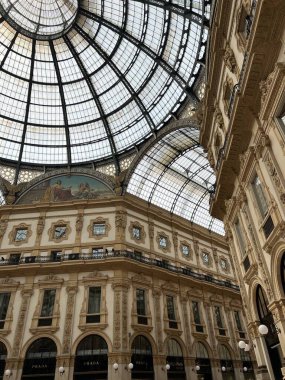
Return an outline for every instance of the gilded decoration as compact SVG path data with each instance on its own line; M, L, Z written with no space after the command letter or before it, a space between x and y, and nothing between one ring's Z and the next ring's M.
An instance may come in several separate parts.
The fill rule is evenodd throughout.
M192 252L190 244L186 241L184 240L180 242L180 251L182 255L183 258L187 260L191 260L192 258Z
M59 221L52 223L52 224L48 231L49 239L49 241L53 241L57 243L67 240L71 232L70 222L62 220L59 220Z
M170 252L171 246L170 239L169 241L169 236L167 235L163 232L158 232L156 237L156 241L158 245L158 248L162 250L165 254L166 253Z
M130 239L140 244L145 244L145 240L146 236L145 230L143 225L136 221L131 221L129 226L128 230L130 234Z
M19 246L28 242L29 239L32 234L31 227L31 225L28 225L24 223L21 223L21 224L14 226L13 227L12 231L10 232L8 236L9 240L9 244L16 246Z
M95 240L99 240L103 238L108 237L111 226L108 219L100 217L95 218L97 219L91 219L88 227L89 237L95 239Z

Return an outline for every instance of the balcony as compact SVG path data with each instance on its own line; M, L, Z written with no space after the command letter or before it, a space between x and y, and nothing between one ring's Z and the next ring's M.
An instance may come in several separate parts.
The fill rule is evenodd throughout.
M52 255L48 256L29 256L21 257L16 264L10 260L10 258L0 260L0 267L19 266L35 266L40 264L41 266L53 264L58 266L71 261L81 262L81 263L111 260L115 260L121 258L134 262L139 262L146 265L159 268L159 269L174 273L178 275L189 277L223 287L226 287L239 292L239 287L227 280L223 280L215 279L214 277L195 272L191 269L187 269L153 258L135 253L131 251L123 250L115 250L109 251L105 250L105 252L101 251L100 255L83 254L79 253L63 254L62 253L60 261ZM32 257L32 260L28 259Z

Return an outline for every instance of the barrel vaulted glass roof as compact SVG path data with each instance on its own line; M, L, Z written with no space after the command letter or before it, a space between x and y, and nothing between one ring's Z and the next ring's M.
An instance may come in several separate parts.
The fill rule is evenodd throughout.
M58 165L76 165L80 163L112 160L120 172L119 159L121 155L132 150L154 134L189 100L197 102L197 97L193 89L205 60L205 49L210 12L210 0L0 0L0 158L11 163L49 166Z
M224 234L223 223L209 215L209 197L214 188L215 176L203 149L198 143L199 137L199 130L193 126L173 131L156 142L149 150L144 153L143 157L135 167L128 185L127 192L137 196L151 203L159 206L173 213L181 216L212 231L222 234Z

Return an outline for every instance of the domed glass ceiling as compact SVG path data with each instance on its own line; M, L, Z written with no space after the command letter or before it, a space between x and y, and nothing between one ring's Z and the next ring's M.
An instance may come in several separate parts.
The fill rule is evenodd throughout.
M75 165L79 163L112 159L119 171L119 157L125 152L133 150L163 126L187 99L197 102L193 88L204 62L207 27L210 9L210 0L20 0L0 0L0 91L1 95L0 110L0 155L1 161L39 165Z

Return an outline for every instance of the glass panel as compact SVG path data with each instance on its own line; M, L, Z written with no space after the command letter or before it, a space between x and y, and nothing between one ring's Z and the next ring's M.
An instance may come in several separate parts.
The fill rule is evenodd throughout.
M221 311L219 306L215 306L214 309L217 326L220 328L221 328L225 327L223 325L223 323L221 315Z
M106 228L105 223L94 223L93 226L93 233L95 236L98 235L104 235L106 232Z
M137 309L137 314L143 316L147 315L146 314L145 295L145 290L141 289L137 289L136 291Z
M101 298L101 287L90 287L89 290L88 310L88 314L100 314Z
M16 230L15 241L22 241L26 239L27 238L27 234L28 230L26 229L18 229Z
M66 232L67 228L66 226L55 226L54 233L54 237L55 239L59 239L64 237L66 236Z
M140 240L141 238L141 228L136 226L134 228L133 226L132 234L134 239Z
M6 319L6 316L9 304L10 298L10 293L0 293L0 321L2 321Z
M171 320L176 321L175 311L174 304L174 300L172 296L166 296L167 306L168 319Z
M55 302L56 289L49 289L44 291L43 302L42 304L41 315L39 316L44 317L49 317L53 315L54 302Z
M192 307L194 319L194 323L200 325L201 323L199 308L199 306L198 302L194 301L192 303Z
M264 216L266 215L268 208L267 203L263 190L262 185L258 176L256 175L253 181L252 182L252 186L255 197L261 214Z
M243 331L242 323L241 322L240 315L239 311L234 311L235 320L236 322L236 326L239 331Z

